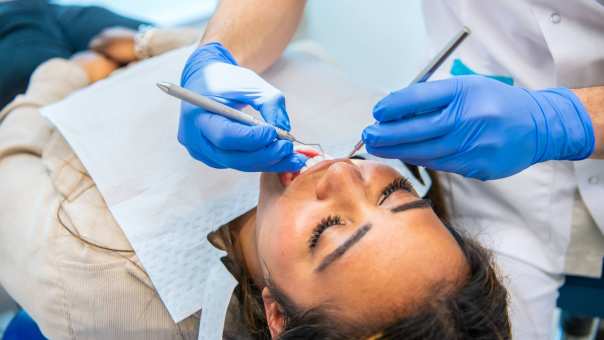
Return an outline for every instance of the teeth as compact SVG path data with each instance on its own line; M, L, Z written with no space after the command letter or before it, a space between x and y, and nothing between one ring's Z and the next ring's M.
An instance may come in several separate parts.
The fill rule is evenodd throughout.
M306 163L307 166L312 166L324 160L324 157L321 155L320 155L313 158L309 159L308 160Z
M307 145L295 145L294 148L295 151L305 155L313 158L308 158L304 167L300 170L300 174L301 173L307 170L307 169L324 160L330 160L334 158L329 155L325 154L321 154L318 148ZM317 155L313 157L310 155L316 155Z

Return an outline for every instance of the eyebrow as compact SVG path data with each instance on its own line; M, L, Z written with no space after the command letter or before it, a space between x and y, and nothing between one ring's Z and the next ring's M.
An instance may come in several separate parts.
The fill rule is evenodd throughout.
M342 244L324 258L315 270L318 273L323 271L330 265L345 254L349 249L363 238L372 227L372 223L367 223L358 229ZM391 209L391 213L398 213L414 209L430 208L432 205L430 199L419 199L414 201L402 204Z
M322 260L320 264L315 270L315 272L321 272L332 263L339 258L345 254L345 252L362 239L373 226L370 224L366 224L356 230L348 239L329 254Z
M402 204L391 209L392 214L393 213L398 213L412 209L430 208L432 205L431 201L428 199L419 199L414 201L413 201Z

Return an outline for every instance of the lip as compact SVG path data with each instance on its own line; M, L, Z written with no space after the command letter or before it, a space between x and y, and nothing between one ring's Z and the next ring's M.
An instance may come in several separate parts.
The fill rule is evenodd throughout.
M280 173L278 176L282 186L287 187L301 174L301 170L297 172L288 172ZM320 155L319 150L311 149L299 148L294 152L304 155L310 159L314 158Z

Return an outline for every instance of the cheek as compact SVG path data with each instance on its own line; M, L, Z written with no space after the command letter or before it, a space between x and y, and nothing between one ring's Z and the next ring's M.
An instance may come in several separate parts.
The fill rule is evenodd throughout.
M275 201L271 207L267 207L261 219L256 220L259 224L258 233L258 253L273 278L279 282L296 282L303 277L303 273L310 270L311 263L307 244L309 236L309 228L313 227L313 202L308 202L304 204L296 204L297 201L286 200L282 198Z
M257 217L258 229L258 250L260 255L267 264L286 261L291 263L294 259L294 255L298 253L296 242L300 237L294 225L296 216L293 212L297 207L289 205L282 199L277 199L264 207L261 216Z
M264 210L271 207L273 201L281 195L283 191L283 187L280 185L278 176L273 173L262 173L260 180L260 192L258 204L258 214L262 214Z
M292 282L298 282L301 277L304 270L303 262L295 244L294 239L285 233L279 234L272 234L265 237L265 241L259 250L260 259L265 263L263 267L264 274L271 278L271 280L279 286L288 285Z

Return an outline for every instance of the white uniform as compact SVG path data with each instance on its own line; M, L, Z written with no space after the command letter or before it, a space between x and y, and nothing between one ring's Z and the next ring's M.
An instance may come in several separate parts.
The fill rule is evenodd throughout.
M536 165L515 176L506 179L486 182L464 179L456 175L443 176L456 224L476 233L480 239L494 249L506 275L510 277L511 290L515 297L512 308L515 339L552 339L552 316L558 288L563 281L563 273L571 273L600 278L604 251L604 167L604 161L587 160L579 162L548 162ZM450 77L451 60L458 59L477 73L512 77L515 85L535 89L554 87L574 88L604 85L604 0L515 0L511 1L457 0L424 0L424 11L427 30L435 51L464 26L471 28L472 34L434 78Z

